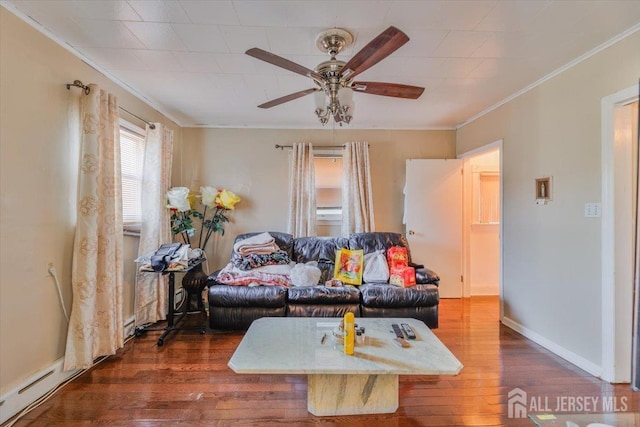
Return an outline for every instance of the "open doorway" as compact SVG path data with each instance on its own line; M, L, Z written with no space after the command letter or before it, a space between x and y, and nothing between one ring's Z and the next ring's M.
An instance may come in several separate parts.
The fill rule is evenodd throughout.
M463 198L463 297L482 296L501 296L502 232L502 164L501 159L502 141L500 140L458 156L464 161Z

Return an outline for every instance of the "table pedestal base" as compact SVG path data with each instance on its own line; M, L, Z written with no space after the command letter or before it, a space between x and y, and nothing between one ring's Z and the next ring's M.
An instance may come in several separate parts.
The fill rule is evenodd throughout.
M350 375L330 374L308 374L308 411L314 415L320 416L393 413L397 410L399 403L399 388L398 375L377 375L355 374Z

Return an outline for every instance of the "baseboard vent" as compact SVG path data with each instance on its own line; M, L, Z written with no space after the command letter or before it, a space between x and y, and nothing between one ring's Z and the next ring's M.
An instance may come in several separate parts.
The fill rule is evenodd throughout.
M124 336L125 338L134 335L135 327L135 317L133 316L131 317L125 321L124 328Z
M50 366L36 373L27 379L20 385L9 391L0 397L0 425L18 414L33 403L81 371L82 370L63 371L64 358L60 358ZM124 328L124 336L129 337L134 334L135 326L135 317L132 316L125 321ZM96 361L102 360L99 357Z
M63 371L64 358L61 358L52 365L38 372L30 377L22 384L0 397L2 404L0 407L0 424L13 417L25 408L47 393L54 389L59 385L76 374L79 370Z
M49 370L48 372L36 379L32 382L25 386L17 392L19 393L17 394L21 394L32 387L38 383L56 372L53 370Z

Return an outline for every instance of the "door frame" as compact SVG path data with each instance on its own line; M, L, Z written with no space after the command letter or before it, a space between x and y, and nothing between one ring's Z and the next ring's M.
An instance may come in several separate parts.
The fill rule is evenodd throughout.
M499 183L500 189L499 193L500 209L499 238L499 287L500 309L500 319L503 319L503 259L504 255L503 248L504 206L503 199L504 192L503 179L503 138L457 155L458 159L466 160L472 157L497 149L499 153ZM468 224L470 217L469 212L463 212L463 246L462 250L463 272L464 277L463 284L463 297L470 297L470 258L470 225ZM467 179L463 179L463 201L466 197L466 193L472 190L466 185ZM466 209L466 204L463 204L463 209Z
M614 197L616 189L623 185L622 179L616 176L616 168L620 166L623 159L631 157L631 149L620 152L615 150L614 131L614 109L618 107L638 100L638 85L634 85L601 99L601 113L602 133L601 137L602 175L602 210L601 233L602 242L601 251L602 273L602 328L601 332L602 358L602 379L609 382L629 382L631 378L631 368L630 364L626 366L620 360L625 358L626 349L630 349L631 333L626 342L627 337L616 337L617 325L626 324L625 328L629 326L628 322L633 323L633 304L627 313L617 305L617 295L621 290L620 280L616 278L616 262L618 254L624 250L628 250L629 244L633 245L633 237L629 235L629 240L615 238L616 221L620 227L620 218L616 218L616 212L621 212L621 202ZM630 226L626 219L622 226Z

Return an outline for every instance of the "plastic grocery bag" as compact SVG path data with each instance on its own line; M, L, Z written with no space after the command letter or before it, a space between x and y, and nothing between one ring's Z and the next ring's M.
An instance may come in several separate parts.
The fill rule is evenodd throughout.
M294 265L289 274L292 282L294 286L314 286L318 284L321 276L321 270L317 266L317 262L311 261L307 263L298 263Z
M364 255L364 263L363 280L365 283L382 282L387 282L389 279L389 270L386 258L385 257L384 250L380 250Z

